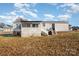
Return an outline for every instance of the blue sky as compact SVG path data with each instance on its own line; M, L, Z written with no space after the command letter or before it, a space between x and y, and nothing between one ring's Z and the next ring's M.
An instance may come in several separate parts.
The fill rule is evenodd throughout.
M0 3L0 22L3 22L8 24L12 24L12 23L16 18L20 17L26 19L30 21L30 20L35 21L35 20L40 21L38 20L47 21L68 21L71 25L75 26L79 26L79 4L73 4L69 3L71 4L65 3L66 4L62 3L26 3L28 4L20 3Z

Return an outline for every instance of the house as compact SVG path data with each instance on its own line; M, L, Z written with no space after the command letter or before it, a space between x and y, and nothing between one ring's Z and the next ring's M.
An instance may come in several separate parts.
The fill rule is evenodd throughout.
M11 32L12 28L12 26L4 23L0 22L0 32Z
M12 31L12 26L8 25L7 25L3 27L3 32L6 32L11 33Z
M72 27L72 31L79 31L79 26L72 26L71 29Z
M20 18L19 18L14 22L13 27L13 34L16 35L20 35L22 37L35 36L48 35L52 35L57 33L55 32L69 31L69 25L67 21L27 21L26 19L26 21Z

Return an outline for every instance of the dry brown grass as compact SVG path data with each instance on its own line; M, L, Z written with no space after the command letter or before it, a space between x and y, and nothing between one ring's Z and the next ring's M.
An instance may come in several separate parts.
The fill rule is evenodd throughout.
M66 55L71 56L69 55L75 56L75 55L79 56L79 33L75 32L72 32L68 33L63 33L56 35L51 36L37 37L24 38L16 37L2 37L1 35L0 40L0 55L5 55L3 56L7 55L20 56L26 56L24 55L33 56L54 56L52 55L57 56L58 55L59 56L63 55L64 56L68 56Z

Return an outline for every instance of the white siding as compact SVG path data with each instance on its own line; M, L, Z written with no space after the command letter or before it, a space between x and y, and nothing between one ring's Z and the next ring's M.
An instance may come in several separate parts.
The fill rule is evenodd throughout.
M45 23L45 27L44 27L42 22L41 24L40 22L39 27L22 27L21 30L21 36L23 37L36 36L41 36L41 32L42 30L40 29L46 30L53 27L52 26L53 23ZM69 31L69 25L66 23L55 23L55 30L58 31Z
M55 23L55 30L58 31L69 31L69 25L65 23Z
M32 28L22 27L21 32L22 36L21 34L22 37L35 36L41 36L41 32L40 28Z
M39 28L44 29L46 29L44 30L51 28L52 28L52 23L45 23L45 25L44 27L42 22L40 25L42 26Z

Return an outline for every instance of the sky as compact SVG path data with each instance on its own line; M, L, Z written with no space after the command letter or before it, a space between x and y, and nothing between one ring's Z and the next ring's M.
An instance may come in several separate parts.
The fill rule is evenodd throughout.
M15 19L16 21L16 18L20 17L27 20L32 21L68 21L70 25L71 24L73 26L79 26L79 4L75 3L69 3L71 4L67 3L0 3L0 22L2 22L8 24L12 24Z

